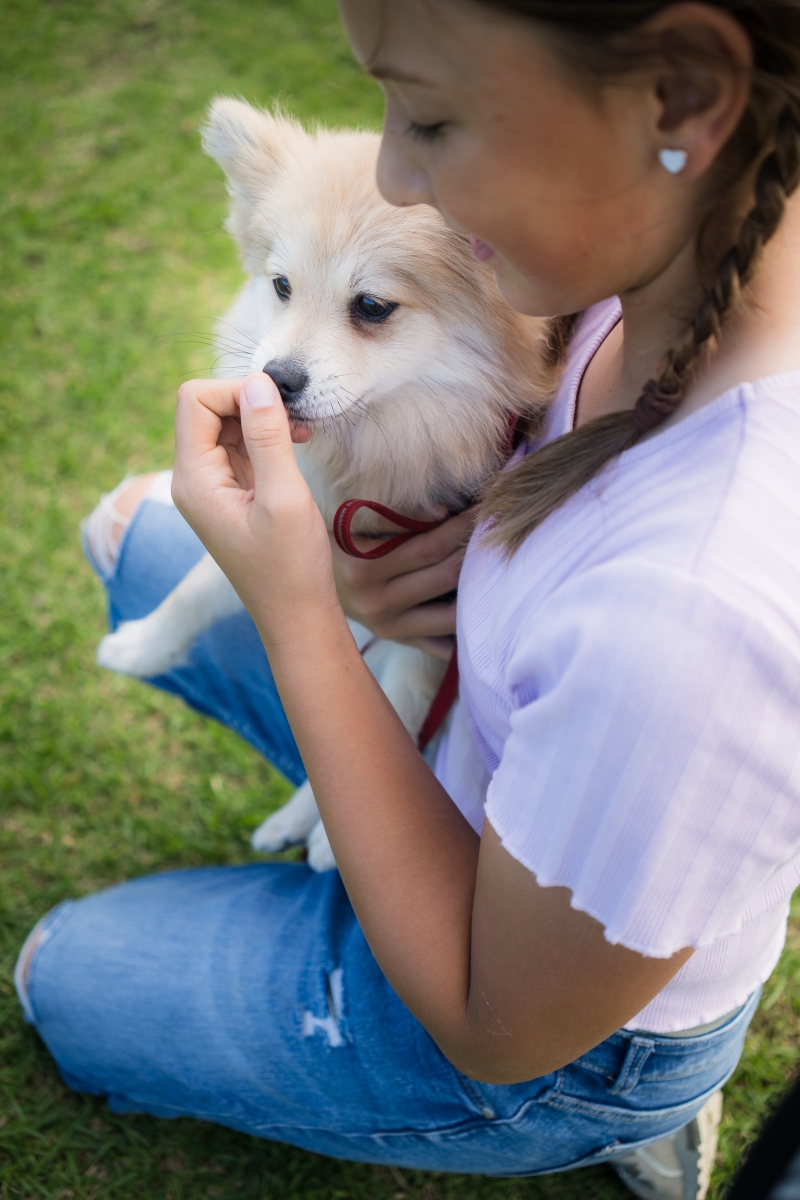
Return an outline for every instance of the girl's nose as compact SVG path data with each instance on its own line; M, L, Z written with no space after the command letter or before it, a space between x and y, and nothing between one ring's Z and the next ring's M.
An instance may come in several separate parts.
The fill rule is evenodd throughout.
M391 122L387 119L382 138L377 168L377 183L380 193L387 202L398 207L420 204L436 205L426 170L415 155L407 137Z
M418 167L404 161L382 146L377 169L377 183L379 191L385 200L394 206L409 206L419 204L434 204L433 196L426 173Z

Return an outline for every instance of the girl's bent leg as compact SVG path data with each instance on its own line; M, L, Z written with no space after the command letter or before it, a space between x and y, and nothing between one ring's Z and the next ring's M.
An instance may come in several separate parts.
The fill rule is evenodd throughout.
M171 483L171 472L166 471L141 476L127 477L111 493L103 495L94 511L85 523L86 546L90 559L98 572L107 577L113 573L118 557L120 545L126 530L141 502L149 495L157 497L161 494L164 503L171 503L171 491L167 496L167 485Z
M620 1032L572 1066L528 1083L505 1087L474 1083L456 1072L389 987L366 944L336 872L319 875L296 863L173 872L134 881L56 909L37 927L22 998L28 1015L53 1055L66 1082L78 1089L106 1097L114 1111L198 1117L330 1155L364 1161L454 1172L509 1175L541 1173L609 1159L628 1148L655 1140L685 1124L729 1075L738 1058L752 1003L720 1030L688 1041Z
M112 631L122 621L141 619L155 609L205 553L203 546L175 508L170 495L171 471L126 480L99 504L84 526L84 547L90 562L107 590L109 622ZM305 770L277 693L263 646L250 616L243 611L218 622L197 638L185 663L148 682L177 695L200 712L230 726L297 785L305 780Z

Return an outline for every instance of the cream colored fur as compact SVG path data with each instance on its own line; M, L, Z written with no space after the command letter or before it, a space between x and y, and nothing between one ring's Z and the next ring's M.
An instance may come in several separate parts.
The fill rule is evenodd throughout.
M204 148L225 170L232 204L227 226L239 246L249 279L218 329L220 375L238 377L277 361L302 367L308 384L288 403L293 416L315 427L311 441L295 448L299 464L329 528L339 503L352 497L373 499L414 517L439 517L465 508L502 463L509 412L538 419L549 389L543 362L544 323L515 314L501 300L491 271L474 259L466 238L446 228L437 213L425 207L397 209L382 201L374 182L378 137L366 132L305 131L299 124L228 98L213 104L204 133ZM145 676L160 674L184 658L196 636L214 621L241 608L235 592L211 559L204 558L150 617L125 624L101 642L97 661L111 669ZM417 650L382 641L369 650L365 659L413 736L417 735L445 665ZM254 846L267 851L309 837L309 862L319 870L335 865L308 784L254 833ZM397 306L383 322L370 323L353 312L359 296L372 296ZM291 285L291 298L282 301L275 290L274 278L285 277ZM367 514L358 529L381 533L382 521ZM352 625L360 645L370 639L366 630Z

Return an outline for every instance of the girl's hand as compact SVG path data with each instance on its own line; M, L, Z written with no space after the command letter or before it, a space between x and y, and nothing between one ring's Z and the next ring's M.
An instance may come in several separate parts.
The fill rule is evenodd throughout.
M331 554L336 587L344 611L378 636L415 645L442 658L450 658L455 627L455 600L434 602L455 589L475 516L470 511L459 515L435 530L410 540L389 557L368 562L347 556L332 541L326 548L319 539L324 525L291 451L291 443L308 441L312 430L289 421L277 390L269 377L259 372L242 381L190 381L179 389L173 493L177 506L215 558L255 618L257 601L270 597L271 614L276 620L278 593L290 607L296 602L330 604ZM270 551L262 540L269 526Z
M456 612L455 598L438 603L436 598L445 596L456 588L466 548L475 520L473 509L452 518L436 529L411 539L385 558L368 561L356 559L344 553L332 540L333 568L338 594L345 612L377 636L417 646L438 657L449 658L452 652Z
M292 438L305 441L311 433L303 427L292 429L277 388L269 377L259 372L244 380L192 381L179 390L176 424L176 459L172 493L178 508L214 557L255 619L265 644L302 638L303 630L323 612L340 611L332 574L330 545L324 523L298 468L292 449Z

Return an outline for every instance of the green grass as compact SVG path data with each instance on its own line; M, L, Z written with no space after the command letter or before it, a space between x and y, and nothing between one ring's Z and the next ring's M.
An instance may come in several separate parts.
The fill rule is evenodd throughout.
M226 197L218 168L201 154L196 128L209 99L220 90L264 102L279 97L303 118L378 125L380 98L351 62L330 0L0 0L0 235L2 242L0 320L1 579L0 680L0 1196L68 1200L198 1200L202 1197L381 1200L403 1195L435 1200L521 1200L619 1198L623 1193L607 1168L524 1182L404 1173L340 1163L203 1124L112 1117L101 1102L66 1091L34 1033L22 1021L10 986L13 960L29 926L55 902L153 869L248 860L248 831L287 794L287 785L233 734L191 713L174 698L96 670L92 653L103 628L103 597L80 553L77 522L123 474L171 464L173 395L181 379L209 369L209 352L180 335L205 333L242 278L233 248L221 227ZM728 1093L714 1196L718 1196L771 1103L784 1089L798 1062L800 929L796 923Z

